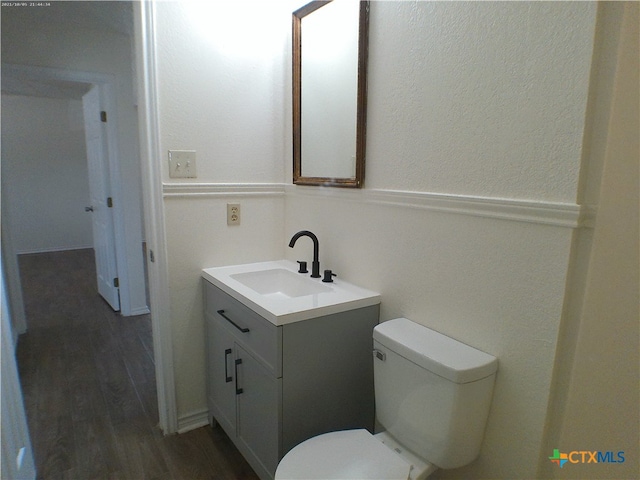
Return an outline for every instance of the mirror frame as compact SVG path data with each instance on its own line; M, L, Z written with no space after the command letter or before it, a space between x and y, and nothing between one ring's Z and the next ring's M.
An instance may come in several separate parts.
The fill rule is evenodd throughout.
M301 21L306 16L333 0L324 0L322 1L313 1L293 12L293 113L293 183L299 185L313 185L360 188L363 186L365 169L367 86L368 41L369 33L369 0L361 0L359 12L358 53L357 104L356 125L356 153L355 178L311 177L302 177L301 130L302 121L301 102L302 87L301 82L301 69L302 51L301 47L302 27Z

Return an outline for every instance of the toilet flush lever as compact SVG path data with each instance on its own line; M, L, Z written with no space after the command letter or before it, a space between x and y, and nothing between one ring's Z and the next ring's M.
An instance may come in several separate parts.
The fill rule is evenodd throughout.
M374 349L373 352L376 358L382 361L386 361L386 354L380 350Z

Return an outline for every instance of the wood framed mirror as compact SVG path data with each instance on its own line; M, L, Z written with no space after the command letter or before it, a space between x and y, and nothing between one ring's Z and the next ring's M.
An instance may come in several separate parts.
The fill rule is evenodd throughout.
M369 1L330 0L326 1L314 1L293 12L293 183L300 185L316 185L359 188L363 186L365 166L367 77Z

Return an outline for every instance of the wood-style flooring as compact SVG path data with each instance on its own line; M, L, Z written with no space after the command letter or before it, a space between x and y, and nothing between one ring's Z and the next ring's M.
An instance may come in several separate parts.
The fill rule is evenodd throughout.
M19 338L17 349L18 365L37 470L40 479L217 479L258 479L256 475L220 428L203 427L181 435L164 436L157 426L158 418L150 316L124 317L112 311L97 293L93 249L39 254L21 255L19 259L28 327L28 331Z

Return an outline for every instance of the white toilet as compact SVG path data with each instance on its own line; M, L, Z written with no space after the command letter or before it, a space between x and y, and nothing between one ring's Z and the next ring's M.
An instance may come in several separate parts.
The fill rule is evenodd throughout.
M449 469L460 467L473 461L479 453L490 406L497 365L495 357L404 318L399 318L377 325L374 330L374 374L377 423L386 430L374 435L363 429L331 432L308 439L290 450L280 461L275 474L275 480L328 479L387 479L418 480L425 479L438 468Z

